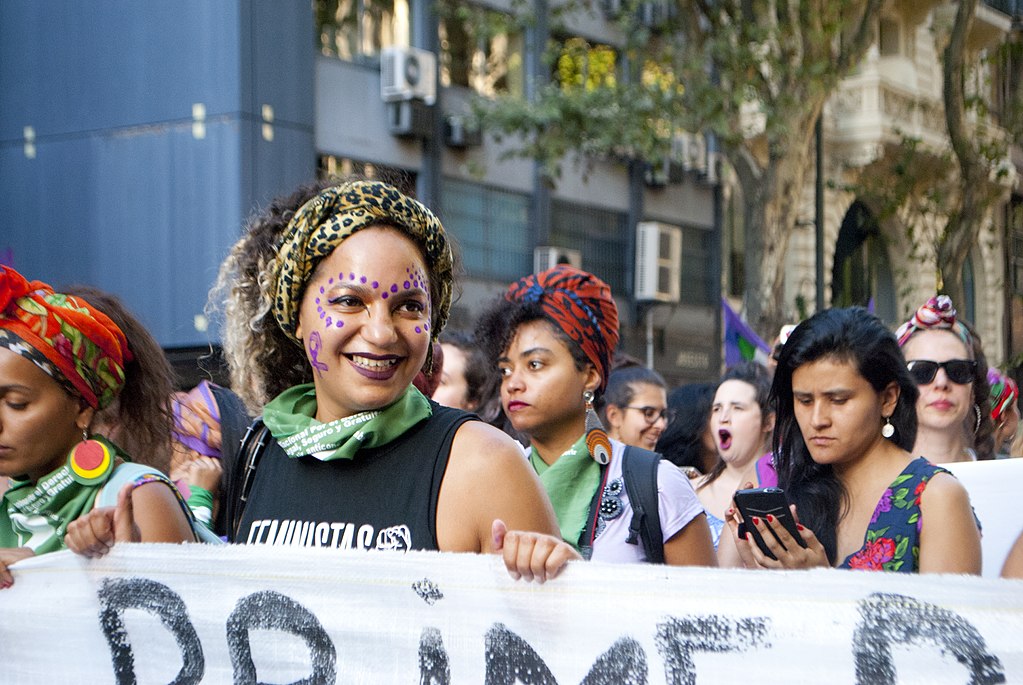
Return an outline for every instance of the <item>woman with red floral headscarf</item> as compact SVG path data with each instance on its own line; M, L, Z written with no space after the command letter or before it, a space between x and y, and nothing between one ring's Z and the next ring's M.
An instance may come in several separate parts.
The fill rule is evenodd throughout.
M663 551L663 562L674 565L716 565L706 516L687 478L674 465L662 460L657 468L657 499L662 541L639 540L633 529L633 506L623 476L623 460L628 458L625 445L605 436L594 411L594 404L606 387L619 334L617 308L608 286L596 276L564 264L522 279L511 285L504 298L481 317L476 334L494 367L501 373L501 403L514 429L530 437L529 458L551 498L563 538L593 560L617 562L653 561L647 550Z
M68 548L91 557L122 541L177 542L194 540L188 511L172 484L154 469L129 464L126 456L113 443L91 432L96 413L111 404L126 385L125 365L132 360L124 334L107 316L92 307L82 298L56 293L45 283L28 281L9 267L0 267L0 476L12 479L0 505L0 589L14 582L8 566L25 557ZM167 487L149 486L156 481Z

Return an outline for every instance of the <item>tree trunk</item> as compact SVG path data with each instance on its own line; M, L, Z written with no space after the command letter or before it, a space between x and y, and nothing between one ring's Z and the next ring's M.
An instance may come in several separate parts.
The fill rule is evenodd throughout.
M946 226L938 242L937 261L942 283L941 290L960 306L965 302L965 292L962 280L963 267L971 247L976 241L990 194L987 175L988 166L966 129L966 118L964 84L964 66L965 44L973 23L977 0L962 0L959 5L949 41L943 56L943 88L945 115L949 138L960 169L961 195L959 206L951 211Z

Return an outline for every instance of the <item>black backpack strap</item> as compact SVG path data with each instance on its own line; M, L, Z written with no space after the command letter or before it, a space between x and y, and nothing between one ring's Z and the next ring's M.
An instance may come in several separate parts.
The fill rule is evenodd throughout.
M664 563L663 536L659 516L658 477L658 469L661 458L660 454L632 446L626 446L622 463L623 482L634 513L629 527L630 531L627 543L636 544L641 540L649 563Z
M261 418L257 418L250 425L241 441L240 446L226 485L226 497L222 507L226 515L228 541L233 542L237 541L238 530L253 482L256 468L272 437Z

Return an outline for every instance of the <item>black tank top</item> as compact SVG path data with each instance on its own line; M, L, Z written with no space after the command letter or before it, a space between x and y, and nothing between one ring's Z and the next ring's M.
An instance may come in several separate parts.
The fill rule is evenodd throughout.
M352 460L321 461L311 457L289 458L273 439L258 466L235 542L239 543L328 547L348 549L437 550L436 517L438 494L447 465L453 437L459 426L475 417L471 414L432 403L433 414L387 445L359 451Z

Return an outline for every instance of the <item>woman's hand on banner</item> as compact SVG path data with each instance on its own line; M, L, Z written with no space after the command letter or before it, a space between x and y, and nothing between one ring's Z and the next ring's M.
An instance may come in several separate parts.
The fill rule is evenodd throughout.
M507 569L512 578L516 580L536 581L541 583L558 576L569 560L582 560L581 555L570 545L559 538L550 535L527 531L509 531L503 520L495 519L492 525L494 552L502 554Z

